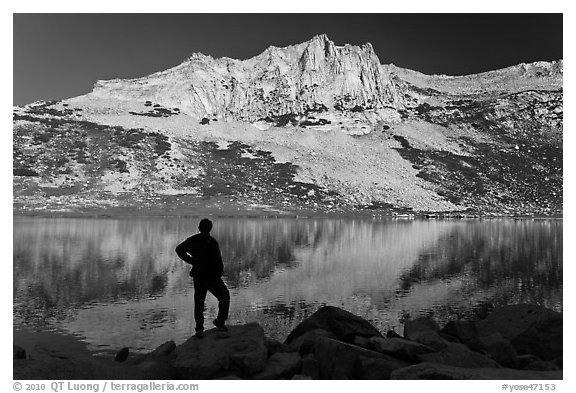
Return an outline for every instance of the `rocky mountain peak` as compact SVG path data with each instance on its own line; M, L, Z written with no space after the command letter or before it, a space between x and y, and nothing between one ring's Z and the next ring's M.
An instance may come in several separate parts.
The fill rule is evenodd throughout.
M324 58L330 58L335 56L336 54L335 46L334 42L330 40L326 34L321 34L323 35L318 35L312 38L307 44L305 53L317 53L323 55Z
M401 212L428 211L477 211L499 214L556 214L562 210L563 61L520 64L471 75L427 75L391 65L381 65L372 45L336 45L324 34L305 42L281 48L272 46L257 56L244 60L194 54L180 65L138 79L99 81L90 94L60 102L38 103L14 110L14 179L15 207L44 209L47 195L57 209L64 205L93 206L96 200L125 204L170 207L205 206L207 197L244 206L264 203L268 206L323 209L383 210L393 207ZM273 126L285 129L268 131Z
M143 101L150 100L166 106L178 107L184 112L200 118L209 115L219 117L253 121L264 117L303 113L312 108L319 107L344 111L356 108L371 109L386 107L403 108L403 98L396 90L388 74L382 70L378 57L370 44L359 46L350 45L338 46L325 35L321 34L304 43L281 48L271 46L259 55L247 60L236 60L227 58L217 59L197 52L183 63L171 69L138 79L126 80L98 81L92 94L101 97Z
M392 112L416 107L439 94L470 94L482 96L536 89L562 89L563 61L521 64L498 70L463 76L427 75L390 65L382 65L371 44L355 45L337 45L325 34L319 34L305 42L285 47L270 46L261 54L245 60L218 58L196 52L180 65L139 79L98 81L91 94L100 98L109 98L141 102L152 101L167 107L176 108L187 114L199 119L206 117L253 122L264 119L277 119L284 116L301 117L320 110L332 113L327 117L339 122L353 112L364 112L371 122L400 117Z

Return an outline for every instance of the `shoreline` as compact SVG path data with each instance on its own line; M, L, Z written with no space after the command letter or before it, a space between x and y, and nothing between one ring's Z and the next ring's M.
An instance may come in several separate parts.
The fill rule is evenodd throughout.
M266 379L562 379L562 313L532 304L517 304L494 309L487 317L474 320L452 320L442 327L428 316L404 321L404 334L379 331L361 317L334 306L325 306L301 322L283 342L267 337L259 323L249 322L243 325L229 325L229 331L208 330L204 339L192 337L179 344L169 340L152 351L136 354L125 348L109 351L105 356L89 353L88 345L78 337L53 331L40 332L14 328L14 379ZM243 342L243 349L236 354L234 344ZM232 360L243 363L238 370ZM542 342L535 346L534 339Z
M57 328L49 328L47 329L35 328L25 325L19 325L13 324L12 333L13 339L13 343L18 345L25 349L26 353L33 357L38 355L38 352L51 351L60 351L82 359L113 359L115 352L112 350L93 350L89 348L90 344L81 337Z
M363 218L390 220L394 219L413 220L478 220L501 219L542 220L563 220L563 214L543 215L472 214L466 213L443 212L439 213L402 213L375 211L354 211L350 210L344 211L312 211L306 210L298 211L284 210L286 211L274 210L268 211L263 209L257 210L228 210L216 209L212 210L208 209L173 212L167 213L159 210L149 209L143 210L127 209L119 210L69 211L27 211L13 210L13 217L63 218L189 218L193 218L206 216L210 217L225 218L294 218L298 219ZM214 210L219 210L215 214Z

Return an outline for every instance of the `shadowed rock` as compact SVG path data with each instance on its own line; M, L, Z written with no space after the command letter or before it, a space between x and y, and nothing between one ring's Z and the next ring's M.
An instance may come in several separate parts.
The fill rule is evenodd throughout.
M178 369L174 367L168 358L158 356L154 357L148 356L137 364L129 367L133 370L130 373L132 379L147 379L158 380L177 379L181 379L181 375Z
M171 340L162 344L153 351L147 355L150 356L167 356L171 353L173 352L176 347L175 341Z
M506 319L497 312L491 323L479 322L478 336L472 339L474 329L462 330L462 326L471 327L466 324L440 330L434 321L422 317L407 323L406 338L384 338L379 335L368 336L376 330L367 321L332 306L297 327L302 334L295 334L288 345L265 337L262 327L256 323L230 326L227 332L214 329L205 332L204 338L193 337L177 347L174 341L168 341L147 354L133 355L121 364L108 358L95 358L89 353L64 352L57 346L36 345L23 359L14 360L14 379L269 379L509 379L562 379L562 353L551 361L547 361L535 354L516 354L515 349L503 334L494 332ZM516 311L528 312L526 317L510 329L513 337L532 337L557 320L557 314L521 306ZM129 348L123 348L116 357L128 356ZM450 342L441 337L440 333L459 341ZM14 345L15 359L21 348ZM541 344L534 341L534 346L541 352ZM514 365L517 369L505 368L500 365ZM354 344L342 341L349 338ZM459 342L468 340L468 346Z
M438 333L440 331L440 327L438 325L433 319L425 317L420 317L413 320L411 319L407 319L404 324L404 337L411 339L417 334L423 331L430 331Z
M380 332L366 320L349 312L333 306L326 306L321 308L298 325L289 335L284 342L289 344L298 337L314 329L322 329L333 334L338 340L351 343L354 342L355 336L366 337L381 336Z
M44 345L36 344L32 349L28 359L14 361L13 375L15 379L34 380L57 379L80 380L109 379L127 379L131 380L144 379L175 379L179 376L172 372L164 372L172 367L168 364L164 367L157 365L144 364L143 366L115 362L110 359L96 358L88 354L73 352L67 352L48 343Z
M510 342L498 333L487 336L475 338L468 343L468 347L475 351L484 353L488 355L493 359L503 366L507 367L516 368L516 361L517 355L516 351Z
M461 342L465 344L478 337L478 330L474 322L468 321L459 320L457 321L449 321L440 331L440 333L451 336L457 339Z
M26 359L26 353L25 349L15 344L13 344L13 359Z
M255 322L243 325L230 326L228 332L221 331L214 329L206 331L202 339L192 337L176 348L172 355L172 363L180 372L185 379L210 379L222 377L229 375L236 375L240 377L250 377L264 370L266 364L268 351L265 345L263 329Z
M311 379L319 379L319 365L318 361L313 354L308 354L302 357L302 364L300 374L307 377Z
M464 368L432 363L423 363L396 370L391 373L391 379L398 380L560 380L563 378L562 371L532 371L518 370L507 368Z
M320 337L325 337L334 339L338 339L334 334L326 330L322 329L315 329L308 331L297 337L288 344L287 344L290 349L303 355L314 351L316 340Z
M297 374L292 377L292 380L311 380L314 379L310 377L305 375Z
M393 371L403 368L409 365L407 362L389 357L384 359L361 357L357 360L357 378L365 380L389 380Z
M538 356L529 354L524 354L526 355L518 355L515 360L516 366L516 368L521 369L523 369L529 364L536 361L541 361L541 360Z
M432 348L438 351L444 349L446 346L447 342L440 334L440 329L437 323L430 318L422 317L412 320L409 319L404 322L404 337L410 340Z
M372 349L370 345L370 339L364 337L358 336L356 336L354 340L353 344L367 349Z
M265 369L254 377L254 379L274 380L275 379L289 379L301 370L301 356L297 353L285 353L277 352L268 359Z
M427 346L434 349L436 351L440 351L447 347L448 342L437 332L429 330L423 330L425 331L414 332L411 337L410 340L416 343Z
M128 347L124 347L117 353L114 360L118 362L122 362L126 361L129 355L129 349Z
M492 367L500 367L500 365L495 361L486 356L471 350L463 344L448 342L445 348L437 352L419 355L416 357L422 362L429 362L459 367L471 368Z
M265 341L264 342L266 347L268 351L268 355L269 357L276 353L281 352L290 352L294 351L287 345L275 339L267 337L265 337Z
M553 311L540 306L525 304L507 306L496 310L485 319L477 322L476 325L480 336L487 336L491 334L498 333L510 341L518 354L531 354L539 356L542 360L552 360L562 355L563 333L562 314Z
M397 358L412 362L418 362L418 355L434 352L434 348L407 340L399 338L387 338L387 339L376 337L369 338L369 348L378 352L390 355Z
M329 338L319 337L316 342L315 357L318 362L320 379L356 379L367 376L371 372L367 369L363 369L362 361L367 364L370 363L371 367L385 368L388 375L391 370L407 366L409 363L394 358L383 354ZM371 363L365 359L377 359L381 362Z
M523 370L545 371L552 371L559 370L558 366L552 362L548 361L535 361L528 364L528 365L523 368Z

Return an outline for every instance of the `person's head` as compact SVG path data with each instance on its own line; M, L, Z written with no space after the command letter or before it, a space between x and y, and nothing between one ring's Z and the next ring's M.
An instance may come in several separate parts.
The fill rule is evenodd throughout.
M212 227L213 226L211 221L210 220L205 218L200 221L198 228L201 233L205 233L207 234L211 231Z

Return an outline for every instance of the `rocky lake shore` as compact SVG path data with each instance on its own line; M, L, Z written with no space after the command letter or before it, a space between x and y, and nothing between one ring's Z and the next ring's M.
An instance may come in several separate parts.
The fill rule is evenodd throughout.
M464 380L487 379L526 380L559 380L563 378L563 314L536 305L520 304L496 309L484 319L476 321L454 320L441 327L430 317L421 317L405 320L403 336L393 331L380 332L366 320L337 307L325 306L299 324L283 342L266 337L261 326L254 322L241 325L231 325L227 332L214 329L206 331L203 338L191 337L179 345L169 340L148 354L132 354L129 347L121 349L114 359L69 352L42 343L26 349L14 342L13 379L151 379L155 380L178 379L197 380L220 379L277 380L285 379L316 380L343 379L372 380L389 379L406 380L427 379Z

